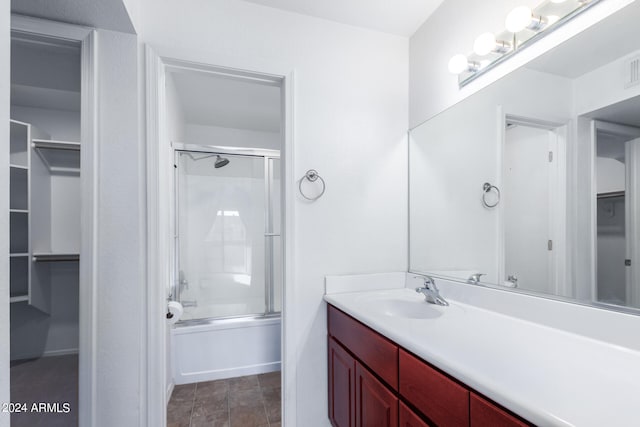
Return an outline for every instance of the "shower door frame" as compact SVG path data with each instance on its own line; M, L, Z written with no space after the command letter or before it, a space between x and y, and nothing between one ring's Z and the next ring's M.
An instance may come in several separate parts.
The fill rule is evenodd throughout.
M208 323L212 321L234 319L263 318L281 316L281 311L274 311L275 293L273 264L274 260L273 237L281 237L281 233L274 233L273 228L275 224L272 217L273 206L272 201L273 190L272 185L273 171L268 162L274 159L280 160L280 151L271 149L203 145L172 142L174 166L173 183L174 188L173 207L173 259L171 275L172 281L170 295L170 300L180 302L180 254L179 201L180 197L179 176L177 165L180 153L201 153L213 155L224 155L253 158L262 158L264 163L264 194L265 200L264 207L265 269L264 273L265 279L265 309L263 313L252 313L229 316L221 316L182 320L177 323L182 326L188 326Z

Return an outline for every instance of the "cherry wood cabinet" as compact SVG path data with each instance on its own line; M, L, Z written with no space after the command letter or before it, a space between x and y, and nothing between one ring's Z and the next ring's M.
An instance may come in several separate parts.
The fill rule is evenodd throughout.
M399 404L399 427L431 427L431 425L427 423L423 420L405 404L401 401Z
M471 427L525 427L530 425L523 421L480 396L472 392L470 398Z
M381 335L341 311L330 306L328 313L328 329L333 337L343 345L388 385L394 390L397 390L398 382L398 346Z
M438 426L447 427L469 427L469 390L433 368L420 359L401 349L399 359L400 385L400 394L404 397Z
M339 344L334 339L329 338L328 342L329 362L328 366L329 370L329 417L333 426L338 427L353 427L355 424L355 359Z
M345 350L336 340L330 337L328 341L329 351L329 418L334 427L398 427L398 399L391 390Z
M356 361L356 427L398 427L398 398L384 384L379 381L364 367Z
M522 419L481 396L462 383L442 372L333 306L328 305L328 325L329 419L334 427L506 427L523 427L532 425Z

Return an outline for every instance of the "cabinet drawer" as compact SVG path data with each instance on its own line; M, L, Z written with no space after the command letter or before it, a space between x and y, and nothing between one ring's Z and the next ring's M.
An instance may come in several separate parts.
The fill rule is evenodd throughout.
M408 407L402 402L400 402L399 409L399 427L431 427L425 422L416 414Z
M505 410L490 402L474 393L471 393L470 399L471 427L526 427L531 425L512 415Z
M384 337L332 306L328 304L328 326L329 334L346 347L359 359L389 385L394 390L398 390L398 347Z
M453 426L469 427L469 391L465 388L430 366L421 360L401 349L399 353L399 390L401 395L435 424L442 427Z

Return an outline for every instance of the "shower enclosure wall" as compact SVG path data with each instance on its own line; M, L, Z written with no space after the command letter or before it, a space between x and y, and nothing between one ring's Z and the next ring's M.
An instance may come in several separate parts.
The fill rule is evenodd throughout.
M171 298L183 304L184 314L172 331L174 379L177 384L264 372L280 369L280 320L282 285L280 226L280 163L278 150L250 149L174 144L175 160L175 260Z

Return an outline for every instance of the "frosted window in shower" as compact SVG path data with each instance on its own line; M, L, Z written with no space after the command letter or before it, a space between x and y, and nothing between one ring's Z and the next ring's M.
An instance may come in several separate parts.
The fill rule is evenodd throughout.
M205 153L180 153L178 158L177 189L177 215L179 287L177 291L180 300L185 307L184 320L217 317L239 316L264 313L266 308L265 289L265 169L264 158L224 155L230 162L223 167L215 168L217 156Z

